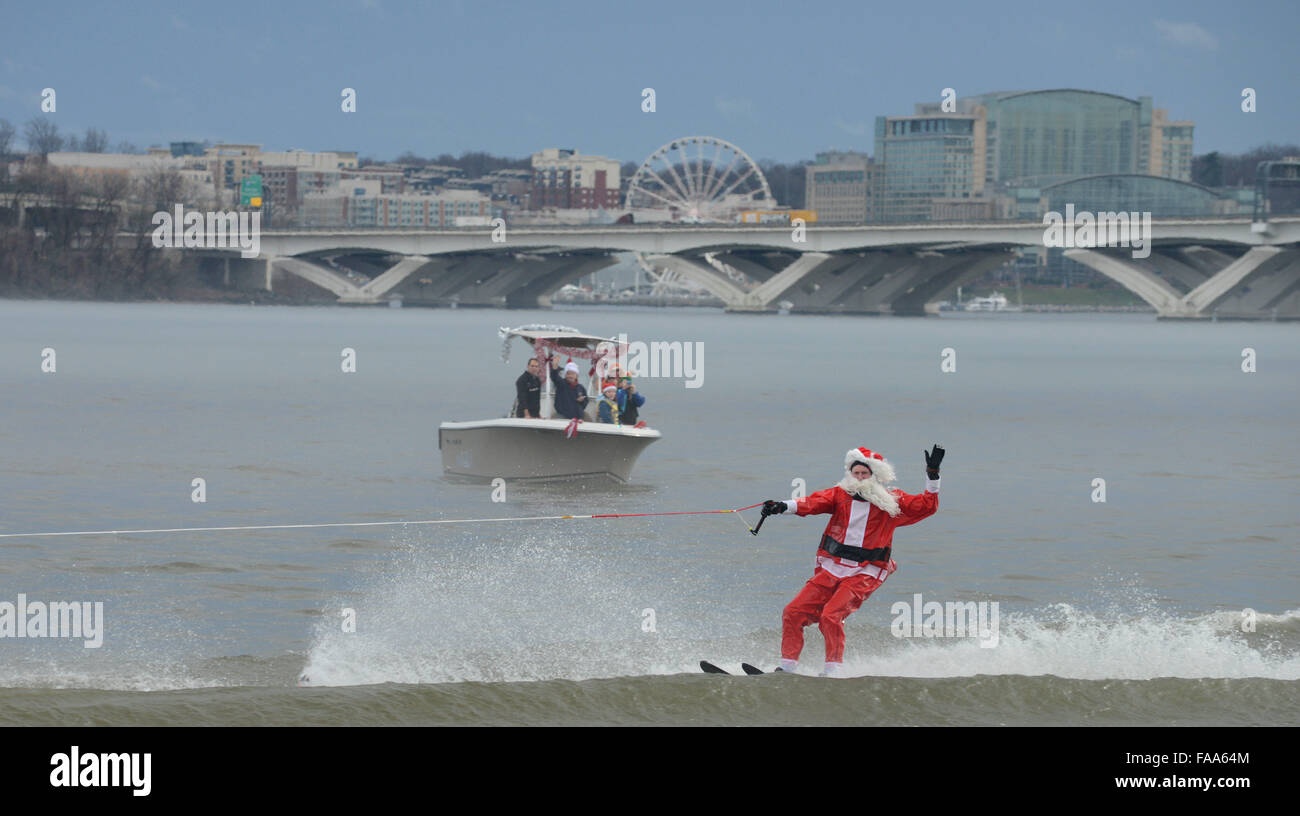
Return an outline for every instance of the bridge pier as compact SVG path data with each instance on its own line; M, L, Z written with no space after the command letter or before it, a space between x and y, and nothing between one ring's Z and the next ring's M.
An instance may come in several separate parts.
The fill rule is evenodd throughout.
M952 256L957 262L946 265L941 271L921 275L890 302L890 313L897 315L927 315L926 305L938 299L946 291L1004 265L1016 257L1016 249L963 249Z
M858 288L880 280L894 273L908 262L911 253L886 251L834 254L819 264L811 265L805 274L794 280L786 280L790 284L773 298L791 302L791 312L846 312L840 301L845 294Z
M459 300L457 293L467 286L495 275L498 267L505 262L498 252L484 255L457 255L435 256L429 259L429 263L421 268L419 276L409 275L395 290L399 289L405 303L415 305L438 306L450 306L458 304Z
M770 250L731 252L719 252L714 255L715 259L737 270L753 281L764 283L776 276L805 254L797 252L781 252Z
M745 292L728 278L708 264L676 255L666 254L646 255L646 260L656 267L676 272L686 279L698 284L723 301L727 309L739 307L745 303Z
M223 288L247 291L254 290L271 291L271 279L268 273L267 259L261 257L248 259L227 253L202 255L198 262L200 278L210 285L217 285L218 280Z
M367 283L360 287L360 291L364 297L369 298L368 302L377 302L382 296L398 287L406 278L427 266L431 260L424 256L404 256L399 262Z
M747 295L747 306L752 310L769 310L783 292L805 277L831 260L835 256L819 252L809 252L797 257L783 269L769 277Z
M511 308L548 308L552 305L550 295L568 283L578 280L616 263L616 259L611 255L603 254L570 256L566 262L558 263L550 270L535 276L507 296L507 305Z
M1207 319L1214 317L1236 319L1273 319L1300 320L1300 250L1262 245L1253 247L1235 258L1216 250L1206 250L1172 259L1167 252L1153 252L1145 264L1136 262L1128 250L1072 249L1064 251L1065 256L1084 264L1122 284L1151 304L1161 319ZM1183 260L1196 256L1195 264L1203 269L1208 263L1229 261L1197 284L1198 274ZM1189 291L1180 292L1168 279L1185 285L1196 283ZM1147 267L1153 267L1165 277L1157 276Z
M341 275L312 261L301 258L281 258L267 256L267 290L271 291L274 270L294 275L310 283L335 295L341 304L373 304L379 302L378 298L365 292Z
M411 305L525 308L550 307L549 295L564 285L615 263L615 257L606 253L511 253L496 252L485 255L458 255L423 258L417 272L407 271L400 288L405 302Z

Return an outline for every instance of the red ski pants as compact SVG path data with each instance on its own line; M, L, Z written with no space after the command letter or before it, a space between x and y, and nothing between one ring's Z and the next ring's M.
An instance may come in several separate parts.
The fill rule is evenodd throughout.
M863 574L840 579L818 566L813 576L783 611L783 632L781 654L784 659L797 660L804 645L803 627L817 622L825 641L826 662L842 663L845 640L843 621L858 608L883 582L877 578Z

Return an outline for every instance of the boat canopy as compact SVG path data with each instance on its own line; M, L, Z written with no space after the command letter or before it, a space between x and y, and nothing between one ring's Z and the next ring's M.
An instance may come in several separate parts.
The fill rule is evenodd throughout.
M531 347L538 354L547 349L564 351L578 357L597 359L617 350L619 343L618 339L586 334L570 327L531 324L515 328L501 327L498 334L503 339L502 354L502 362L508 362L512 339L518 338Z

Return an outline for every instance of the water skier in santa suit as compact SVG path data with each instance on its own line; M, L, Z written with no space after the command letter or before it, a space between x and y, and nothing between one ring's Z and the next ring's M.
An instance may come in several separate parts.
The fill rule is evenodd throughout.
M825 640L825 676L841 675L845 639L843 622L898 568L890 553L894 528L916 523L938 511L939 469L945 450L936 443L930 452L924 452L927 479L923 493L912 495L887 486L896 479L892 466L880 454L863 447L848 451L845 458L846 475L839 484L795 501L764 501L763 516L793 511L798 515L832 514L817 549L814 575L783 611L781 658L778 671L793 672L803 647L803 627L817 622Z

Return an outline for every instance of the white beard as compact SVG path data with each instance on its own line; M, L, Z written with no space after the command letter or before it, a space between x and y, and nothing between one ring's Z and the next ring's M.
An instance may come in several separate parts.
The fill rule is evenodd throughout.
M854 479L851 474L847 474L838 485L851 495L860 497L893 517L898 516L901 511L896 497L873 475L863 480Z

